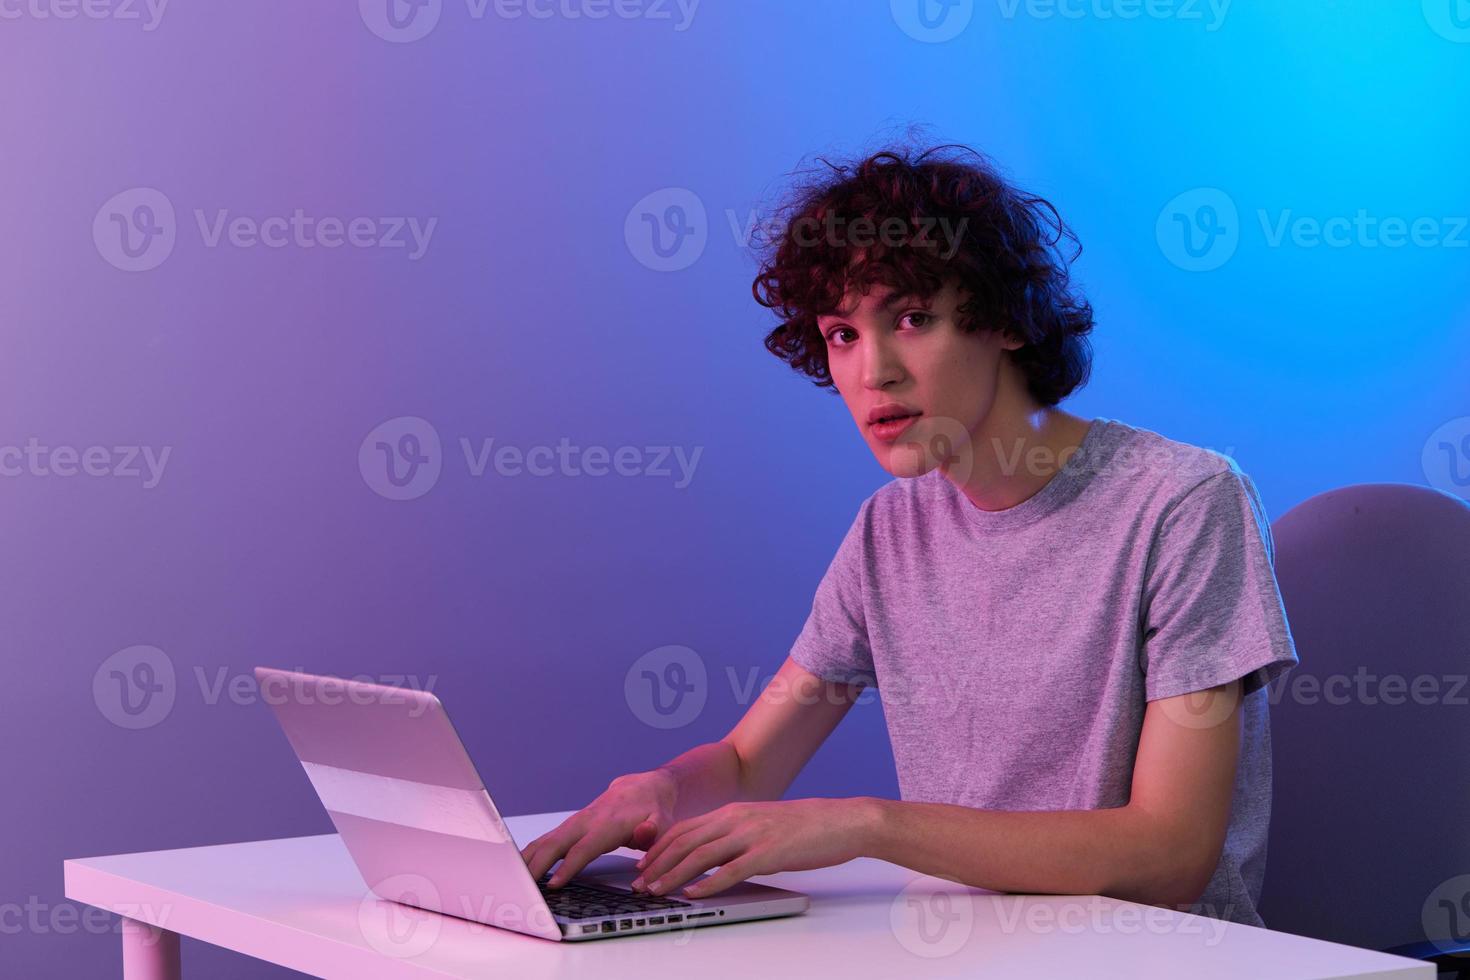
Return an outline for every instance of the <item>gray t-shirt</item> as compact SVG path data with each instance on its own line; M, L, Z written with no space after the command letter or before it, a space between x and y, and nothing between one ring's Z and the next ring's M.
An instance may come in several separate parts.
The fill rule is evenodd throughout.
M1079 451L1032 497L1004 511L979 510L938 469L918 478L893 480L866 498L817 590L811 613L790 654L799 665L825 679L874 685L883 706L903 800L1002 810L1085 810L1126 805L1146 702L1244 678L1243 733L1226 842L1210 884L1191 912L1257 925L1272 791L1267 684L1298 662L1273 570L1275 545L1256 487L1231 457L1106 418L1093 419ZM1015 460L1012 447L1000 447L1001 459Z

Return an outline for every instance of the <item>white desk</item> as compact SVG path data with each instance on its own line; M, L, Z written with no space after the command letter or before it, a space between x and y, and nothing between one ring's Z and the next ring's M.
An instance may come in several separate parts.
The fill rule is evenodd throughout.
M805 975L881 980L915 977L1084 977L1282 980L1308 978L1393 978L1433 980L1432 964L1287 934L1098 897L1013 896L968 889L869 858L811 872L790 872L757 879L810 893L813 907L803 916L581 943L557 943L379 901L370 896L338 837L327 835L65 861L65 896L125 916L124 953L127 980L177 980L179 934L317 976L373 980L392 978L639 978L679 973L707 980L776 980ZM561 822L567 812L508 818L515 839L525 843Z

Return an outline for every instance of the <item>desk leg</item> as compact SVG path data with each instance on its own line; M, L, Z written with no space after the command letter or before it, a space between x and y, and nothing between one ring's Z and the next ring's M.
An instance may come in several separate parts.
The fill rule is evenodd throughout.
M176 933L128 918L122 918L123 974L124 980L181 980L180 951L180 936Z

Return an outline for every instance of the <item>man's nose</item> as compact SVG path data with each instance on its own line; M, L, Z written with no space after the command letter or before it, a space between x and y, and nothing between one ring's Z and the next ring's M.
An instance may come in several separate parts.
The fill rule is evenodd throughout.
M863 372L865 386L871 389L880 389L902 378L904 371L900 360L887 344L881 341L876 341L868 344L864 354Z

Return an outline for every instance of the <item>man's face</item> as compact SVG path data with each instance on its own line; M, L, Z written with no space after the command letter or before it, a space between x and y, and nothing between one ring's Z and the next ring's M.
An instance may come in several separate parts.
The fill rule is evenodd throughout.
M954 454L971 452L971 440L992 410L1002 369L1010 369L1003 352L1022 345L996 331L961 332L956 310L967 297L952 281L926 301L913 297L894 296L891 287L880 285L864 296L847 295L840 313L818 317L818 327L825 339L831 377L879 464L896 477L920 477ZM899 412L919 414L906 421L875 424L869 420L886 405L897 405Z

